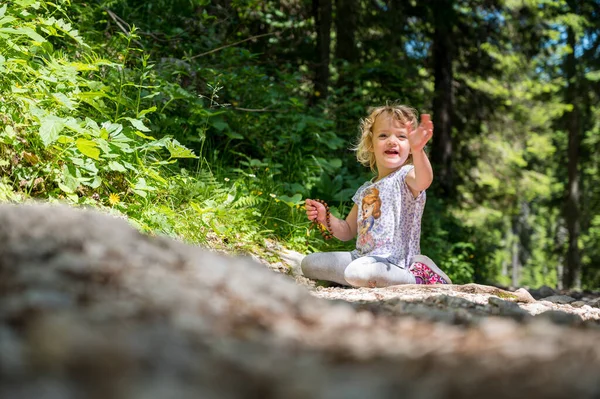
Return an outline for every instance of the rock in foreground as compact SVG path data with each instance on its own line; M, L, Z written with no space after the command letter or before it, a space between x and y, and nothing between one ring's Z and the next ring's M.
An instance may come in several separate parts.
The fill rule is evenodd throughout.
M0 209L0 398L237 398L241 397L330 398L426 398L463 397L594 398L600 396L597 374L600 364L600 331L592 326L562 327L544 318L521 324L513 318L487 317L472 325L460 325L358 308L345 302L332 302L314 297L286 276L278 275L249 260L229 258L163 238L152 238L140 234L123 221L93 212L38 205L22 206L2 205Z

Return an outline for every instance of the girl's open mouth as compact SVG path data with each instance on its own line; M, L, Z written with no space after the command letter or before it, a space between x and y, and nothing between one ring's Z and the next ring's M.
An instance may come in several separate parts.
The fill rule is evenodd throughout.
M392 155L397 155L400 153L396 150L387 150L386 149L385 154Z

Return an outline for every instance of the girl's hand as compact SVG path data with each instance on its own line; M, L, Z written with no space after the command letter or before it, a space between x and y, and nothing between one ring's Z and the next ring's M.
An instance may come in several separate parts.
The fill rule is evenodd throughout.
M410 123L406 125L408 140L412 151L415 152L421 151L425 146L428 141L432 138L433 132L433 124L430 118L430 114L421 114L421 122L417 128L418 129L413 130Z
M316 219L319 223L324 224L326 223L326 210L323 204L316 201L309 199L305 199L305 206L307 217L311 221Z

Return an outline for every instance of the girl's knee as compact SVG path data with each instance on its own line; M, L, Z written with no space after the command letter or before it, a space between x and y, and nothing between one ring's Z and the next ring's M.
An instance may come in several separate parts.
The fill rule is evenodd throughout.
M374 277L368 267L358 262L353 262L345 269L344 273L344 277L347 282L351 285L355 287L368 287L373 285L374 281Z
M379 287L384 287L401 284L414 283L414 276L407 271L389 263L379 262L375 259L367 258L360 258L350 264L344 272L344 277L349 284L356 287L368 287L372 288Z

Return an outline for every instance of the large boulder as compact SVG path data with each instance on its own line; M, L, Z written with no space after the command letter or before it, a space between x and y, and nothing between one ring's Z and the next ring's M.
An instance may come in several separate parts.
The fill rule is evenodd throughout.
M600 367L600 331L589 323L578 328L560 326L547 319L520 322L512 317L488 317L475 324L455 324L357 307L344 301L330 301L315 297L289 277L276 273L248 259L226 257L169 239L142 235L122 220L92 211L75 210L64 206L30 205L0 205L0 398L237 398L241 397L330 398L380 398L389 397L422 398L462 397L595 398L600 396L597 374ZM444 302L465 306L464 302L442 298ZM502 302L494 300L494 307L500 309Z

